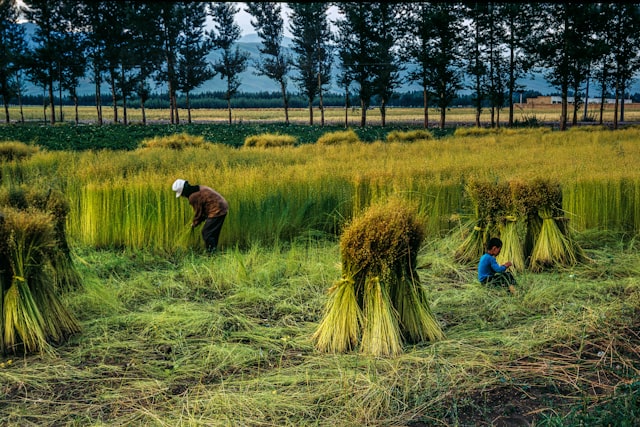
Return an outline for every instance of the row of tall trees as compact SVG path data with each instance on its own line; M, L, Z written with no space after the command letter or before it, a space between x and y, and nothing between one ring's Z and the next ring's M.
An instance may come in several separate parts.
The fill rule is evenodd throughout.
M538 66L547 71L546 78L563 96L560 128L564 130L570 118L576 124L579 108L589 94L589 82L594 82L604 103L605 93L615 94L615 124L624 118L624 103L619 103L640 68L640 3L569 3L439 2L352 2L294 3L260 2L235 3L219 2L138 2L25 0L26 8L20 10L15 0L0 0L0 93L5 106L5 119L9 122L8 100L18 98L25 77L48 93L49 122L55 123L54 92L75 99L80 79L87 77L95 84L97 121L102 124L101 84L109 86L115 120L127 123L127 100L138 99L143 113L153 83L166 88L170 99L171 123L179 123L177 98L182 93L190 119L189 95L209 79L220 77L226 82L226 98L230 123L232 100L241 86L241 74L253 59L257 72L278 83L287 124L291 81L309 102L309 123L314 124L312 104L319 99L321 124L324 124L323 94L336 67L345 95L345 106L350 106L349 93L356 91L360 104L361 126L366 126L366 114L373 98L379 102L383 126L387 104L404 80L418 83L423 89L424 127L429 127L428 105L436 104L440 113L438 126L445 127L447 108L463 87L472 91L478 127L483 108L491 108L491 126L498 126L502 109L508 105L509 124L513 124L513 96L523 89L516 83ZM261 41L259 58L252 58L237 45L242 33L234 18L242 6L253 17L251 22ZM283 6L287 6L288 29L293 35L292 46L284 46ZM23 17L37 26L32 40L28 41L19 19ZM570 93L576 98L571 116L567 100ZM338 19L329 19L329 8L337 8ZM214 62L206 58L215 50L218 54Z

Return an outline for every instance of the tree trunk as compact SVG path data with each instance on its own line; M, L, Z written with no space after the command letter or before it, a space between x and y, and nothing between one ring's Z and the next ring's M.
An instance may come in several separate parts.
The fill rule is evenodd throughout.
M309 118L309 123L312 127L314 119L313 115L313 111L312 102L310 98L308 102Z
M49 100L51 117L50 118L50 123L54 125L56 121L55 116L55 107L54 103L53 86L53 82L54 81L50 80L48 85L49 93Z
M125 71L124 66L121 66L121 74L123 87L122 91L123 99L123 124L126 126L128 123L127 108L127 96L126 94L127 92L124 87L126 83L125 82Z
M348 120L349 100L349 95L348 88L346 88L345 93L345 121L344 123L345 129L348 128Z
M63 109L62 90L62 84L59 84L59 121L62 122L64 121Z
M360 125L363 129L366 125L366 109L367 107L364 101L365 100L361 100L361 121Z
M323 99L322 84L321 75L319 71L318 74L318 84L319 102L319 106L321 117L321 127L324 127L325 123L324 112Z
M174 101L173 100L175 112L175 124L179 124L180 122L179 112L179 108L177 100L177 94L175 89L174 87L172 97Z
M189 93L187 90L186 95L186 104L188 119L188 124L191 124L192 122L191 112L190 105Z
M127 100L126 96L123 95L123 124L126 125L128 124L127 107Z
M9 104L9 103L6 96L3 96L4 107L5 111L5 120L7 124L10 123Z
M476 127L480 127L480 118L482 110L482 100L481 93L480 80L480 76L476 75L476 83L475 88L477 96L476 102L475 115L475 125Z
M113 75L113 73L111 73L111 77L112 97L113 119L114 124L118 123L118 118L117 99L116 90L115 79Z
M563 84L561 90L561 107L560 126L560 130L562 131L566 130L567 115L568 109L567 101L568 91L568 86L565 84Z
M17 94L19 106L20 114L21 118L20 122L23 123L24 123L24 116L22 100L21 94L21 90L19 88Z
M79 123L79 113L78 98L77 93L74 93L73 99L74 99L75 120L75 124L78 125Z
M229 96L227 100L228 114L228 122L230 126L232 123L232 116L231 103L231 99Z
M170 122L171 124L175 124L175 103L173 87L171 79L169 79L168 82L168 90L170 105Z
M622 82L620 94L621 95L620 110L620 122L624 122L625 120L624 116L625 108L625 97L626 87L625 82Z
M141 106L142 124L145 125L146 125L146 117L145 104L143 100L141 98L140 102Z
M95 89L96 109L98 122L98 126L103 124L102 110L101 105L101 94L100 92L101 80L97 71L94 73L95 79Z
M613 126L614 130L618 130L618 118L619 98L619 90L618 83L616 80L615 95L614 113L613 118Z
M281 80L280 83L281 91L283 99L283 104L285 116L285 124L288 125L289 123L289 108L288 99L286 91L286 86L284 80Z
M423 86L423 96L424 116L424 120L423 124L425 129L428 129L429 124L428 105L428 93L427 89Z
M384 127L385 127L386 121L386 105L384 101L385 100L381 101L380 111L381 113L381 126Z
M513 29L511 29L511 35L512 41L510 44L510 50L509 73L509 86L508 90L509 108L509 112L508 123L509 127L513 126L514 107L513 103L514 87L514 60L513 37Z
M441 107L440 110L440 129L444 129L445 127L446 108L447 107Z

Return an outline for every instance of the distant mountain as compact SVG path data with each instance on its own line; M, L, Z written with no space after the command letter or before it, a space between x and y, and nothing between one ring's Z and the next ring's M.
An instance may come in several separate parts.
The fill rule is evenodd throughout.
M253 33L242 36L238 43L239 48L248 52L250 56L249 65L246 71L240 74L241 87L239 91L247 93L270 92L277 92L281 89L274 81L266 77L258 75L254 63L259 57L260 39L257 34ZM519 83L525 87L525 91L535 91L545 95L554 94L558 91L548 84L544 78L543 73L539 72L532 74L531 78L520 79ZM217 76L195 89L194 94L206 92L222 92L226 90L226 82ZM91 95L95 93L94 85L86 78L81 81L78 91L78 95ZM336 85L338 70L338 66L333 66L334 76L331 84L328 88L328 92L343 93L343 89ZM403 84L396 92L422 91L422 88L417 84ZM27 82L25 95L37 95L41 93L41 89ZM28 37L32 36L36 26L30 23L24 23ZM640 93L640 83L636 80L630 91L632 93ZM214 62L220 53L213 52L207 57L210 62ZM291 46L292 40L286 36L283 41L284 46ZM289 81L289 91L297 92L294 82ZM165 86L155 87L156 93L166 92ZM110 90L107 85L103 85L102 93L106 93ZM462 89L460 94L468 94L472 92L468 89Z

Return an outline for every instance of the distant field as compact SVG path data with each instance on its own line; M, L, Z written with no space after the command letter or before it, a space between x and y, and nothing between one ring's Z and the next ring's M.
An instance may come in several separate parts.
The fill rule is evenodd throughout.
M559 122L561 105L554 105L529 107L517 105L514 111L514 121L521 123L553 124ZM246 109L232 109L232 122L239 123L284 122L284 109L266 108ZM400 123L411 125L422 126L424 118L423 108L388 108L386 118L387 124ZM191 121L200 123L228 121L228 111L224 109L191 109ZM447 110L446 125L472 124L476 121L474 108L461 108L453 107ZM23 112L25 121L49 121L50 110L44 111L43 106L25 106ZM338 107L325 108L325 124L341 124L345 123L345 109ZM147 122L166 123L170 122L170 113L168 109L145 109ZM305 124L309 122L309 109L289 109L289 122ZM625 108L625 122L640 122L640 104L627 104ZM97 118L95 107L80 107L78 113L80 121L86 123L96 122ZM349 126L359 126L361 117L360 108L351 108L346 113ZM367 124L373 126L381 124L381 116L379 108L372 108L367 111ZM127 108L127 123L142 123L142 113L140 108ZM599 110L597 106L589 105L586 123L599 123ZM75 119L75 112L73 106L62 107L63 121L72 123ZM429 108L429 127L438 126L440 117L437 109ZM613 123L613 105L606 105L603 114L603 122ZM103 110L103 120L108 123L114 121L113 107L105 106ZM9 110L11 122L20 121L20 111L17 106L11 106ZM489 109L484 109L481 115L481 123L488 126L491 122L491 113ZM508 123L508 109L503 109L495 119L503 125ZM181 123L188 123L188 112L185 108L178 111ZM321 111L315 107L313 111L314 124L321 124ZM118 122L123 122L123 109L118 108ZM582 122L583 110L578 111L578 121ZM57 122L59 120L60 108L56 107ZM572 111L570 110L568 123L571 123Z

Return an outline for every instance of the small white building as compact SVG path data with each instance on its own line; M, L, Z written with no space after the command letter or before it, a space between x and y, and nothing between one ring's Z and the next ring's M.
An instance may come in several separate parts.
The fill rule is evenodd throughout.
M550 104L561 104L563 99L559 96L550 96ZM598 97L599 98L593 98L589 97L588 100L588 104L601 104L602 99ZM605 98L604 103L607 104L615 104L615 98ZM568 96L566 101L570 104L574 104L574 96ZM632 99L625 99L620 101L628 104L632 103ZM585 102L582 98L580 102Z

